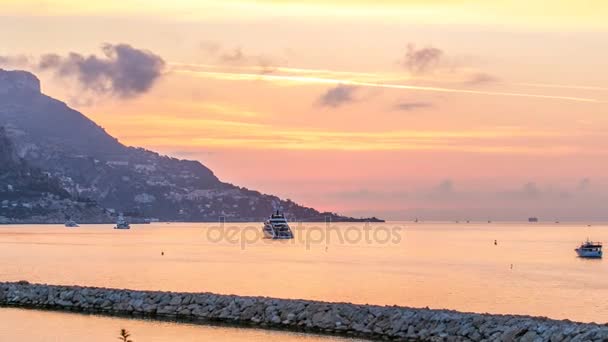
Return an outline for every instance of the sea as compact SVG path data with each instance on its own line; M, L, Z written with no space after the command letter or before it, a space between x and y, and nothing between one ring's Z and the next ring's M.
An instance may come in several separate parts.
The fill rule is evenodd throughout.
M156 223L132 226L131 230L114 230L111 225L82 225L76 228L67 228L61 225L0 225L0 281L26 281L40 283L137 289L198 292L320 300L324 301L450 309L468 312L530 315L586 322L608 323L608 260L578 258L574 250L583 240L608 241L608 223L433 222L339 223L292 223L296 239L280 241L263 239L260 223L219 223ZM133 341L203 340L226 341L259 341L275 338L285 341L339 341L347 339L287 332L220 326L210 326L0 307L0 340L57 341L84 339L91 341L114 340L123 327L131 332Z

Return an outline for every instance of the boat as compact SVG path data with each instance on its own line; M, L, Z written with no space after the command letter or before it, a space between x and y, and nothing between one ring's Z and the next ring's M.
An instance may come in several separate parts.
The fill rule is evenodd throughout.
M122 214L119 214L116 225L114 228L115 229L130 229L130 225L129 224L126 220Z
M575 249L579 257L588 258L602 258L603 253L602 250L602 242L593 242L588 240L582 243L579 247Z
M79 227L79 226L74 220L70 219L65 222L65 227Z
M270 218L264 222L263 231L265 238L272 239L293 239L294 237L292 232L284 215L277 210L276 213L272 214Z
M530 217L528 220L528 222L533 223L539 222L539 219L536 217Z

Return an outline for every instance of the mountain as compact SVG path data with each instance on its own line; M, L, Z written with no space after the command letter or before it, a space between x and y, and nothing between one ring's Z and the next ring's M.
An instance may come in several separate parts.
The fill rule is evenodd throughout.
M331 213L322 213L312 208L301 206L291 201L222 182L216 177L212 171L197 161L181 160L162 155L145 149L125 146L90 119L59 101L41 93L39 80L33 74L23 71L7 71L0 69L0 126L5 126L7 134L14 143L17 157L23 160L33 167L43 170L59 182L60 186L73 198L88 198L112 212L123 212L131 217L152 218L167 221L216 221L221 217L234 221L259 221L265 218L277 208L282 208L291 219L306 221L322 221L328 216L334 221L360 221L369 219L356 219Z

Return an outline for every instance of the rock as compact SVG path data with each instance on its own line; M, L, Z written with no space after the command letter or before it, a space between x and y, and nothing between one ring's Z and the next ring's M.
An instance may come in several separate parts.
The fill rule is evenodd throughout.
M169 303L169 305L176 306L180 306L178 305L182 304L182 298L180 296L176 295L174 295L171 299Z
M528 331L526 330L528 329L517 326L515 326L509 329L510 330L505 331L501 338L501 341L506 342L515 341L517 337L518 338L523 335Z
M538 334L534 331L528 331L518 340L521 342L533 342L540 338Z

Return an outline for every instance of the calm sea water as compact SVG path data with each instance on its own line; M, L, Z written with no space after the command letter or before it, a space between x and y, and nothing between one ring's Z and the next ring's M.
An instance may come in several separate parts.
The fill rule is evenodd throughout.
M444 223L392 223L368 226L361 224L334 224L328 232L323 224L307 224L297 229L295 241L272 241L257 239L261 224L228 224L220 229L217 224L168 224L134 225L130 231L114 231L110 225L84 225L79 228L33 225L0 227L0 281L24 280L56 284L71 284L151 290L206 291L227 294L258 295L278 297L454 309L464 311L539 315L583 321L608 322L608 260L588 260L577 258L573 249L588 237L595 240L608 241L608 225L596 224L589 228L586 224ZM17 312L28 319L5 326L14 329L33 320L62 317L56 313ZM76 318L81 321L90 319L102 326L113 319L85 317ZM183 333L198 329L210 329L216 333L227 328L186 327ZM155 325L159 330L166 325L136 321L142 325ZM8 316L7 309L1 309L0 315ZM183 329L167 324L172 329Z
M130 339L136 342L159 342L176 341L183 342L206 341L265 342L273 340L291 342L355 342L360 340L278 331L255 329L248 329L220 326L210 326L165 322L137 319L130 319L78 314L6 308L0 308L0 341L56 342L71 341L80 341L101 342L116 341L122 328L127 329L131 335Z

